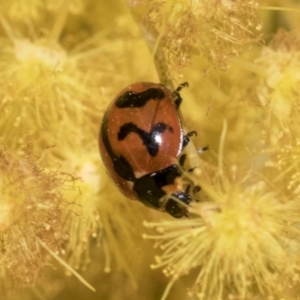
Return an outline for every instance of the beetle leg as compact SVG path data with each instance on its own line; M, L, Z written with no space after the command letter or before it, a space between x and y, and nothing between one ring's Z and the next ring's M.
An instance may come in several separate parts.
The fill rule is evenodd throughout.
M185 193L188 194L189 194L191 186L189 183L185 189Z
M175 100L174 100L176 108L179 109L180 105L181 105L182 99L180 95L180 92L182 88L187 87L189 86L187 82L183 82L185 83L180 84L172 94Z
M186 161L187 155L188 154L182 154L179 159L179 164L182 168L183 167Z
M195 131L190 131L192 132L188 132L185 136L184 134L183 139L182 148L184 148L190 141L190 137L195 136L193 135L197 136L197 132Z
M191 186L192 188L192 192L193 194L198 193L201 189L202 188L198 185L194 185L188 184L186 188L185 187L185 192L186 194L190 194Z
M198 185L195 185L193 188L193 193L198 193L201 189L202 188Z
M180 92L182 88L186 87L190 87L189 86L188 82L183 82L185 83L181 83L177 88L175 91L178 92Z
M179 93L175 91L173 92L173 96L175 100L174 100L177 111L178 110L182 102L182 99Z
M209 150L209 146L208 145L202 148L198 148L197 151L199 153L201 153L205 151Z
M177 110L178 110L182 101L182 100L181 96L177 93L174 92L176 98L175 99L175 105Z

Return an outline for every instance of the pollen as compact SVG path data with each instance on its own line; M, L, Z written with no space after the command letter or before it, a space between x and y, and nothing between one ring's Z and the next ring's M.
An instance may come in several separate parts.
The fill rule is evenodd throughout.
M300 53L299 49L300 41L300 36L298 31L285 32L281 29L276 35L269 45L262 49L261 57L257 58L256 63L264 67L264 76L259 77L259 83L257 87L257 95L261 104L268 113L269 124L272 123L273 133L270 137L274 140L282 131L282 133L294 131L298 133L299 127L295 128L298 122L300 115L299 96L299 84L300 76L298 71L300 64Z
M8 151L7 147L2 142L0 146L0 192L1 196L0 213L0 246L2 255L0 256L1 274L8 287L12 282L16 285L22 285L32 283L39 271L47 262L47 256L43 256L43 249L37 245L38 241L45 243L57 253L63 253L64 250L62 244L66 241L63 229L67 214L64 207L70 204L61 196L61 192L65 189L72 180L68 175L59 172L50 168L48 164L37 156L26 146L20 149L17 153L13 151Z
M245 184L245 179L241 183L236 182L224 181L224 175L221 185L215 184L213 188L202 184L202 188L207 191L213 201L192 204L191 215L189 219L171 222L150 223L151 227L157 228L158 236L147 236L156 239L161 250L161 254L153 268L163 267L165 275L171 277L170 286L178 278L194 270L198 272L194 284L189 290L190 294L198 295L199 299L248 299L255 296L254 290L267 297L280 295L283 290L292 284L289 280L278 282L278 278L295 278L296 282L300 264L298 256L293 249L298 249L300 233L297 228L300 218L300 205L298 200L289 200L280 193L271 189L268 183L258 179L255 184ZM167 296L167 291L163 298Z
M156 1L136 1L135 8L146 7L142 22L148 31L152 34L157 33L157 38L163 53L163 58L174 73L180 74L183 68L195 62L195 56L206 56L212 67L217 67L223 69L228 69L228 58L236 56L240 53L243 46L254 42L258 39L253 35L259 27L260 22L256 14L259 6L257 1L213 1L209 0L201 1L196 1L192 0L184 1L180 0L168 1L154 0Z

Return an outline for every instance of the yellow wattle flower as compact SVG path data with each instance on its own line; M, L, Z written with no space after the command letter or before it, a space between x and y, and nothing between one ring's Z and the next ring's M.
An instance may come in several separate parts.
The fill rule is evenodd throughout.
M228 177L229 173L215 178L213 186L202 183L202 187L211 201L197 203L192 206L190 218L178 221L146 222L145 226L157 229L157 235L145 235L149 239L154 239L161 252L156 258L155 268L162 267L165 274L171 278L168 286L162 299L166 299L169 291L173 284L183 276L192 272L194 277L194 283L189 290L191 295L195 295L200 299L251 299L260 293L264 297L273 297L282 296L292 286L298 284L299 259L296 251L300 246L299 241L300 233L297 228L300 218L300 202L296 199L290 199L284 196L280 190L276 190L268 181L258 180L254 172L248 172L247 177L232 181Z
M297 287L299 263L298 255L299 193L299 158L298 51L299 45L297 32L277 35L271 44L257 44L250 50L243 47L262 40L259 31L262 24L273 29L281 24L281 18L285 16L284 25L292 27L299 23L298 12L279 11L260 21L258 15L260 1L198 0L143 1L127 0L138 24L134 24L122 3L117 1L67 0L42 2L38 0L22 1L1 2L0 99L0 133L8 146L1 153L0 176L0 261L11 268L0 268L1 288L13 277L24 283L32 282L32 271L46 262L48 253L64 258L75 268L88 274L97 285L97 294L87 294L90 299L127 297L157 300L165 284L162 277L147 268L155 254L157 259L156 267L161 267L171 280L164 297L185 298L187 286L191 297L209 300L223 299L256 300L278 298L295 299L297 295L290 296L289 286ZM165 221L168 217L122 197L109 181L101 164L97 144L100 118L109 102L120 88L136 81L165 81L161 74L166 74L168 86L172 86L171 77L190 82L190 88L184 92L183 113L188 129L199 131L194 141L200 148L209 144L210 149L199 159L194 148L192 167L197 167L189 177L203 188L194 198L202 202L192 204L190 219ZM40 277L37 282L47 284L40 297L58 298L63 294L73 293L80 298L82 294L76 279L69 279L69 287L56 272L49 285ZM47 167L40 155L36 156L29 150L18 152L26 140L40 153L46 151L56 167ZM145 243L141 238L143 219L151 220L158 233ZM228 125L224 146L218 147L224 119ZM286 0L275 5L300 7L295 2ZM153 59L161 68L158 80L153 68ZM14 250L16 239L26 259ZM162 247L152 250L149 246L152 239ZM48 196L58 204L59 218ZM203 75L202 70L220 69L228 72L207 72ZM139 285L136 291L129 283L135 279ZM60 229L66 235L52 234L52 230ZM22 297L32 298L31 293L21 292ZM38 232L40 243L33 239ZM142 28L143 37L139 34L138 25ZM241 59L230 59L244 53ZM146 41L150 46L150 55L147 51ZM272 36L275 32L267 32L266 37ZM38 173L32 173L34 164ZM26 258L35 255L35 261ZM55 145L50 151L44 150Z
M257 31L261 29L261 25L257 15L257 11L259 7L259 1L232 1L206 0L202 1L194 0L178 0L164 1L160 0L142 1L136 1L126 0L143 30L146 39L149 44L153 44L153 49L154 55L159 46L162 51L157 53L159 59L164 62L170 76L175 78L182 77L183 70L192 63L199 63L199 58L205 58L208 62L207 69L218 68L225 70L229 68L228 58L237 56L241 53L243 46L251 44L260 39L255 35Z
M62 197L64 190L72 188L72 177L54 168L55 163L51 166L46 160L46 153L43 153L45 157L34 154L30 148L25 146L18 151L8 149L1 141L0 152L0 192L1 196L0 211L0 218L1 254L0 258L1 270L1 281L5 280L8 287L14 282L16 285L32 284L38 272L49 260L44 249L39 243L44 243L55 252L64 254L63 244L67 241L67 235L62 226L66 220L68 212L64 207L72 206L66 199Z
M298 31L288 32L281 31L277 33L272 42L268 47L264 47L260 57L255 61L259 66L264 68L264 76L259 77L259 83L256 89L259 100L261 104L268 112L268 117L270 124L273 128L274 132L274 138L278 137L281 132L288 132L292 131L294 135L299 128L299 124L298 120L300 115L299 103L299 98L300 76L298 71L300 64L300 51L299 53L300 37Z

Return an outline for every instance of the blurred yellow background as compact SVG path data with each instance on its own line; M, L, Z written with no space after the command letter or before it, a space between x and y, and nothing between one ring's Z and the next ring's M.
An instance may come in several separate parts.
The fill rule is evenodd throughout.
M129 299L156 300L160 299L249 300L299 298L299 225L300 218L299 128L300 36L299 31L300 1L284 0L271 1L163 0L47 0L9 1L1 0L0 5L0 289L0 300ZM193 207L197 219L174 220L166 214L148 209L136 201L125 199L109 179L98 152L98 138L101 119L109 103L119 91L131 83L140 81L161 82L174 87L187 80L189 88L181 91L183 100L181 111L187 131L196 130L198 134L188 151L190 166L197 167L192 177L204 189L199 194L200 202ZM195 156L195 148L207 146L210 150Z

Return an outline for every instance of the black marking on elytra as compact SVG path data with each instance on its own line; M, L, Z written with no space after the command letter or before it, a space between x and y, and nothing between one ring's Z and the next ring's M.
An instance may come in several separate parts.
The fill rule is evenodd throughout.
M120 127L120 129L118 133L118 140L120 141L124 140L127 136L128 134L132 133L132 132L137 134L140 138L145 146L148 152L151 156L155 156L158 152L160 144L157 140L156 138L159 134L165 132L163 131L168 130L172 133L173 132L173 128L162 122L160 122L153 126L153 127L150 133L149 133L138 127L138 126L131 122L124 124Z
M153 100L162 100L165 96L164 91L160 88L150 88L142 92L138 92L130 91L124 93L120 96L119 96L115 102L116 107L121 108L126 108L130 107L139 108L144 106L148 101Z
M122 156L118 156L114 153L109 141L108 134L108 130L107 125L108 121L107 117L107 113L106 112L103 118L102 124L100 132L100 138L102 138L102 141L112 161L115 172L122 178L128 181L132 181L135 182L136 178L132 169L132 168L127 160Z

